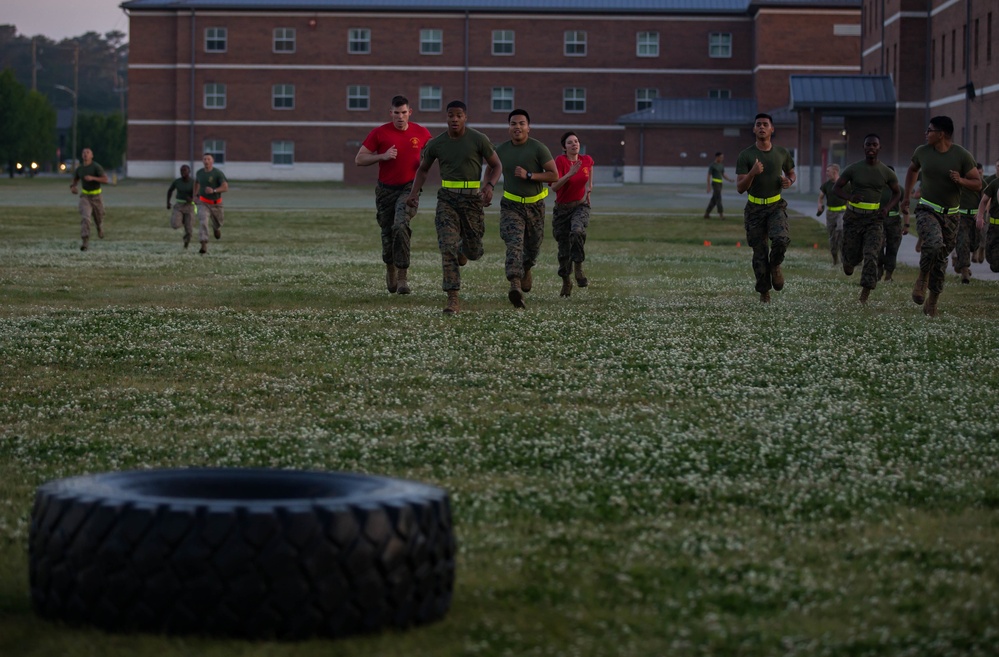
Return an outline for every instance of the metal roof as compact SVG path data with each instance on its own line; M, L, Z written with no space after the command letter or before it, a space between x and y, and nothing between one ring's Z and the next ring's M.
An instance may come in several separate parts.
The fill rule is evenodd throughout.
M649 108L618 117L617 123L623 125L728 125L751 126L757 111L757 102L753 99L682 99L660 98L654 100Z
M891 77L878 75L790 75L789 79L790 89L790 103L789 108L793 111L818 110L831 111L840 115L893 115L895 111L896 97Z
M191 10L356 11L445 11L545 13L687 14L744 13L759 5L845 7L859 7L862 0L615 0L458 0L128 0L119 5L126 10L170 10L187 11Z

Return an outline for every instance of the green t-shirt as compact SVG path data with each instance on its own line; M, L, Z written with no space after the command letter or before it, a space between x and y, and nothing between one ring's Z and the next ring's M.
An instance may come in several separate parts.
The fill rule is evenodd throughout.
M502 163L502 168L504 179L504 191L522 197L532 197L540 194L545 187L545 183L532 180L530 181L519 178L514 175L515 168L519 166L534 174L541 173L548 162L553 162L553 158L548 148L542 142L529 137L526 142L520 145L516 145L511 141L505 142L496 147L496 152Z
M788 151L780 146L772 145L770 151L762 151L754 145L740 152L736 165L736 175L748 174L758 158L764 167L763 172L755 177L748 190L748 194L758 198L768 198L782 194L781 173L787 174L795 168L793 159Z
M947 208L959 207L960 201L960 186L949 178L949 171L956 171L963 177L977 166L973 156L961 146L953 145L946 152L941 153L927 143L916 148L911 161L919 167L921 181L922 199Z
M850 183L852 188L852 195L860 194L862 203L881 203L884 190L889 189L889 200L891 194L889 184L898 182L897 175L888 166L881 162L870 166L865 160L850 165L842 172L840 177Z
M713 184L720 184L723 182L724 168L724 164L717 162L712 162L709 166L709 174Z
M197 182L199 186L199 196L211 201L218 201L221 197L221 193L215 192L211 194L204 193L206 188L210 187L214 190L223 184L227 180L223 172L217 167L213 167L210 173L203 168L198 170L196 177Z
M482 133L470 128L466 128L464 134L457 139L453 139L446 132L430 140L424 148L422 156L424 162L438 161L442 180L451 181L479 181L482 174L482 162L495 151L488 138Z
M171 190L176 190L176 201L182 203L193 201L193 197L194 179L190 178L186 181L181 178L177 178L173 182L168 190L168 198Z
M830 209L835 208L844 208L847 202L839 196L835 194L833 190L836 184L837 180L827 180L820 186L820 190L825 196L825 200L827 205ZM849 191L850 187L848 182L844 188L844 189Z
M978 207L981 196L981 192L977 192L969 190L962 186L960 187L960 200L959 207L963 210L977 209Z
M996 219L999 219L999 179L995 176L991 176L991 180L983 190L981 195L991 199L991 204L989 208L989 216Z
M101 165L95 161L91 161L90 165L79 165L76 170L74 176L74 182L78 179L81 183L82 190L89 192L96 192L101 190L101 183L96 181L88 181L84 180L85 176L105 177L105 171Z

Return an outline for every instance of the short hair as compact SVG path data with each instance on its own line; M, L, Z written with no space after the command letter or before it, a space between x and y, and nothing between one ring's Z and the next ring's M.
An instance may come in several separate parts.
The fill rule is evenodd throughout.
M523 109L516 108L511 111L508 115L507 120L509 122L511 118L517 115L523 115L527 120L528 124L530 124L530 117L527 111Z
M931 118L929 123L933 125L949 137L953 135L954 127L953 121L949 116L942 115Z
M874 133L868 133L864 138L864 142L865 142L872 137L877 139L880 144L880 140L881 142L880 136Z
M461 109L463 111L467 112L467 107L465 103L459 100L453 100L446 105L446 110L449 110L453 108Z
M214 160L214 154L211 152L205 151L207 152L204 152L202 157L209 156L211 156Z
M719 151L715 153L715 157L717 157L722 155L724 154L720 151Z
M766 113L759 113L755 116L754 121L754 123L758 120L762 118L766 118L773 125L774 122L772 116Z
M405 105L409 106L409 99L401 95L397 95L392 98L391 105L393 107L399 107Z
M561 144L564 150L567 139L571 136L579 136L575 132L570 130L563 133L560 139Z
M840 169L840 165L836 163L831 163L827 165L827 169L833 169L837 171L841 170Z

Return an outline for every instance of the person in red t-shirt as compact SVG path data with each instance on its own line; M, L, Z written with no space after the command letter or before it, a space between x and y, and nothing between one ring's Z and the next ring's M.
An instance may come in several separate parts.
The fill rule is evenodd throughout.
M379 168L378 181L376 188L376 219L381 229L382 259L386 266L386 287L390 293L410 294L407 274L410 263L411 220L417 209L409 206L405 202L412 188L422 149L431 137L427 128L409 120L412 112L408 99L400 95L393 98L390 113L392 120L372 130L362 144L355 158L357 166L369 166L377 163Z
M589 155L580 155L581 143L575 132L569 131L562 135L561 142L565 154L556 157L555 162L559 178L549 186L557 193L552 219L553 235L558 245L559 274L563 282L560 296L567 297L571 295L572 285L570 274L574 267L576 283L580 287L585 287L589 284L581 266L585 258L584 247L590 215L590 196L593 185L592 175L594 161Z

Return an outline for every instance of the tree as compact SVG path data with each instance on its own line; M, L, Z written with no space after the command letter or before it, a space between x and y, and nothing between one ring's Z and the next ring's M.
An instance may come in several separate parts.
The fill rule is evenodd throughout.
M10 177L14 176L16 162L21 156L20 152L25 126L25 108L27 95L24 88L17 80L12 69L6 68L0 74L0 161L6 164L9 168Z
M95 160L99 162L107 169L116 169L122 166L126 149L126 138L127 132L124 118L119 112L109 114L86 113L80 116L78 120L79 142L78 149L89 148L93 151Z
M52 160L55 154L56 112L44 95L36 91L31 91L26 94L23 114L24 122L19 156L26 162L35 162L39 163Z

